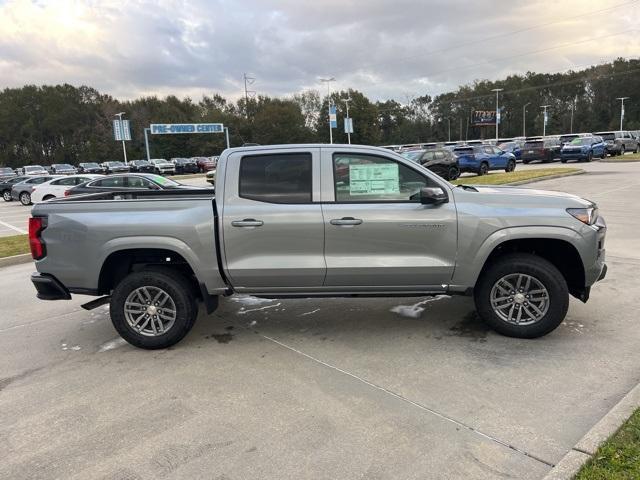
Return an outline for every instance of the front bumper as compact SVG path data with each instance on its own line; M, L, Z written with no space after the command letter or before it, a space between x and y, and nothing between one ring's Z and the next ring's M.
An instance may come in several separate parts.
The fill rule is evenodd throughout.
M58 280L53 275L42 273L33 273L31 276L31 280L37 291L37 298L44 300L67 300L71 299L71 295L68 289Z
M565 152L561 153L561 159L564 160L574 160L572 159L580 160L584 160L588 158L588 152L570 152L564 153Z

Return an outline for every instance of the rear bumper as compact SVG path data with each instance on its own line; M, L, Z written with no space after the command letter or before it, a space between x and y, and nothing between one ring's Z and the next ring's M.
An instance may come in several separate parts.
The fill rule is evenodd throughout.
M71 299L71 295L68 289L58 280L53 275L41 273L33 273L31 276L31 280L37 291L37 298L44 300L66 300Z

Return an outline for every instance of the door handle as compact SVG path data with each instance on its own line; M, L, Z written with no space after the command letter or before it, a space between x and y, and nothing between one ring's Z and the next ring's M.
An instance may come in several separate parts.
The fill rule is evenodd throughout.
M263 225L263 221L250 218L246 219L245 219L237 221L233 221L232 220L231 225L235 227L259 227Z
M340 219L334 219L330 220L330 224L340 226L353 226L362 224L364 222L360 219L358 219L351 217L344 217Z

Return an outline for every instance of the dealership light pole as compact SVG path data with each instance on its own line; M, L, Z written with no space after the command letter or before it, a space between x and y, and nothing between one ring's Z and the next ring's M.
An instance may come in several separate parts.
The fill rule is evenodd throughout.
M450 120L451 119L447 118L448 124L448 142L452 141L451 140L451 133Z
M499 109L499 92L504 90L501 88L494 88L496 89L492 89L492 91L496 92L496 120L495 118L496 124L496 144L497 144L499 133L500 112Z
M631 98L629 97L619 97L616 99L621 101L620 124L620 130L624 129L623 128L624 108L624 100Z
M331 106L330 85L332 81L333 83L335 80L334 76L329 78L319 78L320 82L328 84L327 85L328 108L329 115L328 116L329 125L330 143L331 144L333 143L332 136L331 113Z
M543 137L546 136L546 132L547 116L547 108L551 106L549 105L544 105L539 107L544 109L543 116Z
M523 107L523 137L526 137L526 109L529 104L530 106L530 102L528 103L526 103Z
M125 165L128 164L125 144L123 123L122 122L122 116L127 112L120 112L116 114L113 116L117 116L119 121L118 125L119 125L121 137L122 139L122 144L124 157L124 161Z

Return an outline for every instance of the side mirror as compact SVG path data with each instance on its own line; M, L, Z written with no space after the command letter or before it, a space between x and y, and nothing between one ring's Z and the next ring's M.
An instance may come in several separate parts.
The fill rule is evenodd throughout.
M420 191L420 200L421 204L428 205L434 205L448 202L448 197L441 187L423 187Z

